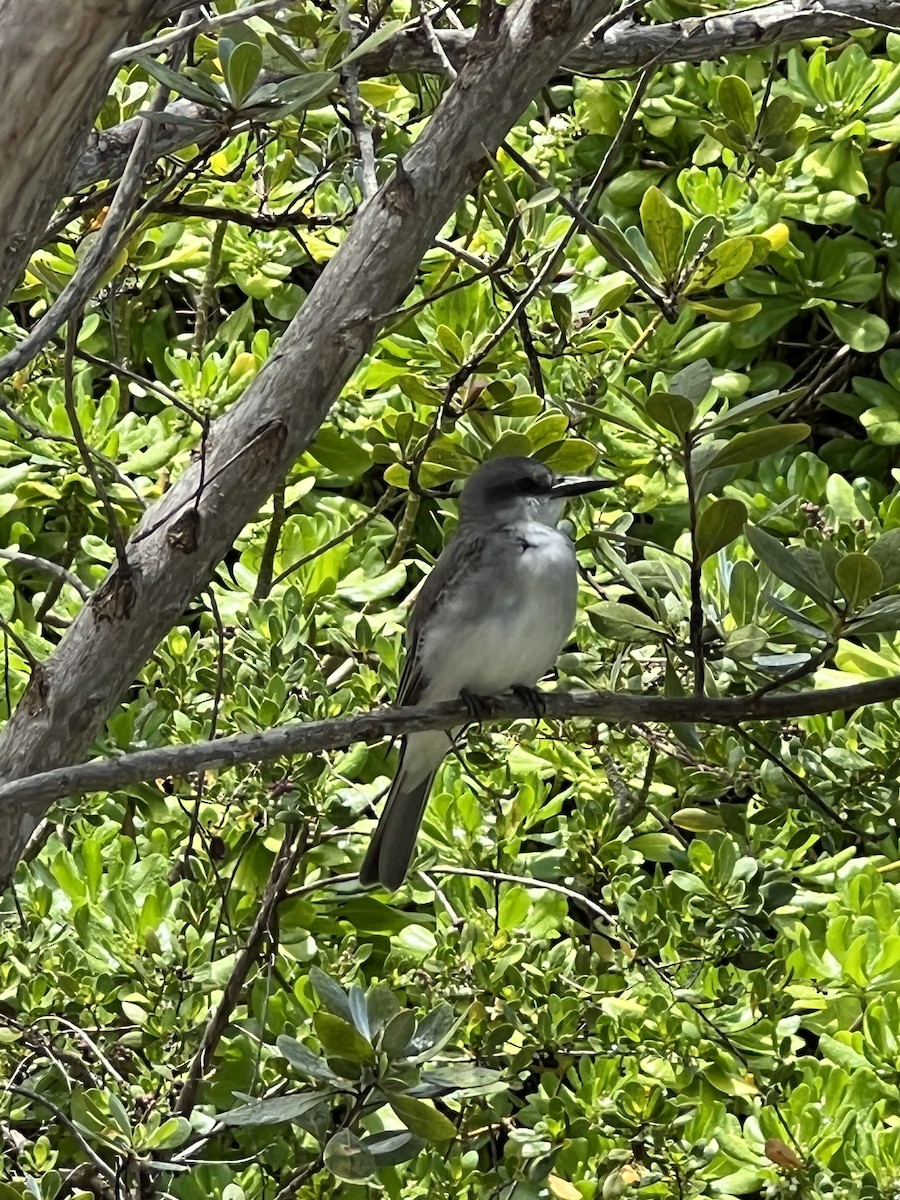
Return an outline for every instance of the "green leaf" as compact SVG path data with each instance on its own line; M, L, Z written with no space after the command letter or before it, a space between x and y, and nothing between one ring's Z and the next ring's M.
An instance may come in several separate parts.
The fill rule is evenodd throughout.
M789 548L760 528L749 524L745 528L746 535L755 553L774 575L830 611L834 594L834 584L819 554L810 548Z
M260 39L248 25L241 23L228 27L227 31L218 39L218 55L227 88L234 107L239 108L250 92L262 68L263 58Z
M388 1097L391 1107L407 1128L414 1134L429 1142L442 1142L454 1139L457 1135L457 1129L448 1118L436 1110L431 1104L408 1096L397 1095Z
M403 394L415 402L432 407L438 407L444 402L444 394L438 389L426 383L416 375L406 374L397 379L397 384Z
M667 280L673 280L678 273L684 241L684 226L680 210L654 185L647 189L640 206L640 212L642 228L647 245Z
M438 326L436 333L437 343L457 365L465 362L466 356L463 344L458 336L449 326L443 324Z
M279 1052L292 1067L304 1074L313 1078L329 1082L333 1082L338 1078L325 1061L302 1043L295 1038L284 1035L280 1035L275 1042Z
M365 993L359 985L355 984L349 988L348 998L353 1026L368 1040L372 1040Z
M762 113L760 124L760 136L765 139L776 133L785 133L795 125L797 119L803 110L803 105L795 98L785 95L779 95L770 99Z
M370 1063L375 1061L375 1051L370 1042L349 1022L329 1012L319 1011L313 1015L313 1025L326 1052L329 1056L333 1055L352 1063Z
M307 1113L332 1095L330 1091L316 1092L308 1091L279 1096L272 1096L250 1101L226 1112L218 1115L218 1120L227 1126L261 1126L289 1122Z
M841 340L852 349L862 353L873 353L883 348L889 337L890 329L886 322L875 313L842 305L836 305L832 308L824 310L825 314L835 332Z
M759 591L758 573L749 561L739 560L732 568L728 588L728 599L730 612L737 626L742 626L750 623L755 614Z
M883 579L880 567L871 557L860 553L852 553L843 557L838 563L835 570L836 581L851 611L855 611L859 605L881 590Z
M630 839L627 844L629 849L641 855L647 862L669 863L674 861L679 854L683 854L681 842L671 834L658 832L641 834Z
M712 290L737 277L747 268L754 256L755 247L753 238L748 237L730 238L714 247L709 251L692 278L687 289L688 294L700 290Z
M282 117L293 114L313 106L332 92L339 82L339 75L331 71L324 72L311 72L304 75L293 77L278 84L277 89L272 98L278 105L277 114ZM254 105L257 101L258 92L248 97L248 106Z
M372 1176L377 1169L375 1160L372 1154L355 1135L345 1128L337 1132L327 1143L323 1152L323 1164L337 1178L350 1183L361 1182Z
M381 1033L400 1011L400 1005L393 992L383 984L377 984L369 990L367 1001L369 1022L373 1037ZM384 910L387 914L391 911L385 906L379 904L378 908ZM354 924L358 930L361 924L354 920ZM362 928L369 929L370 925L363 925Z
M502 1078L502 1072L462 1062L455 1062L448 1066L428 1068L422 1072L420 1082L408 1092L418 1098L436 1096L454 1095L460 1098L491 1094L508 1089Z
M853 620L846 626L846 632L852 635L865 636L871 634L895 632L900 629L900 596L882 597L863 608Z
M649 616L629 604L603 601L591 606L588 610L588 615L592 625L602 635L617 641L632 642L646 642L648 631L660 636L664 633L663 628Z
M733 498L721 498L714 501L699 516L694 538L695 548L698 559L701 563L742 534L744 524L747 518L747 511L743 501Z
M728 427L737 423L765 414L801 395L800 388L784 392L773 390L744 400L729 408L727 412L717 418L704 428L708 432Z
M674 434L680 439L690 427L695 413L694 404L686 396L665 392L658 392L651 395L646 401L645 408L648 416L658 425Z
M150 59L141 61L141 66L148 74L173 92L199 104L205 106L223 107L222 98L210 93L202 86L189 79L185 76L172 70L163 64Z
M882 572L884 588L891 588L900 582L900 529L893 529L882 535L867 551L870 558L877 562Z
M154 1149L168 1149L175 1148L183 1144L192 1133L191 1123L183 1117L171 1117L165 1121L153 1132L148 1137L141 1148Z
M500 930L512 930L523 925L531 909L531 901L527 888L521 885L504 887L498 911L498 922Z
M728 75L721 79L717 93L717 103L725 117L739 126L748 135L754 134L756 129L756 116L752 93L746 82L738 76Z
M386 22L368 37L364 39L349 53L342 59L340 65L345 66L364 56L372 53L383 43L393 37L395 33L403 27L404 22L398 19L394 19Z
M692 299L688 301L689 307L715 321L734 322L740 322L758 315L762 308L762 303L755 301L749 301L725 298L702 301Z
M404 1128L403 1130L389 1130L373 1134L363 1139L362 1146L372 1154L377 1167L392 1166L412 1160L419 1155L426 1144L424 1140Z
M704 132L737 155L746 155L748 148L744 139L733 135L732 130L736 130L740 134L740 127L730 121L725 125L716 124L702 119L700 125Z
M714 376L713 368L706 359L699 359L675 373L670 379L668 385L668 391L687 398L695 403L699 403L704 399L711 388Z
M748 623L739 626L726 634L725 643L725 652L727 656L738 662L750 660L764 649L770 639L768 633L758 625Z
M707 471L754 461L783 450L808 437L810 433L810 426L804 423L782 425L774 425L763 429L737 434L721 449L705 467Z
M380 1049L391 1060L402 1057L407 1050L416 1028L415 1014L409 1010L402 1010L393 1017L385 1029L381 1038Z
M450 1004L442 1003L424 1018L418 1025L408 1047L408 1053L422 1058L436 1053L446 1045L463 1021L464 1016L457 1016Z
M673 824L680 828L696 833L703 833L722 828L723 823L720 815L713 810L690 807L676 810L671 819Z
M319 999L327 1010L352 1024L352 1016L348 996L343 987L315 965L309 969L309 980Z

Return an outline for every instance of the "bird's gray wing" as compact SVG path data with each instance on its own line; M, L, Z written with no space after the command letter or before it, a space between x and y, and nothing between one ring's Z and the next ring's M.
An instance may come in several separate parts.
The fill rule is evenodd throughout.
M429 682L422 670L420 649L423 633L431 619L438 613L442 605L452 601L459 582L477 571L483 565L485 549L485 537L480 533L463 529L448 543L418 594L407 630L407 653L398 688L397 705L415 705Z

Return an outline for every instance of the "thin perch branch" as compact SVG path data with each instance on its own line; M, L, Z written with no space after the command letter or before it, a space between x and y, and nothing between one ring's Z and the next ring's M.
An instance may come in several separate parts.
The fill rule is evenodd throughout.
M75 793L109 791L146 781L245 764L269 762L279 758L343 748L357 742L374 742L412 732L450 728L466 723L470 713L461 700L431 706L383 709L348 717L289 723L261 733L241 734L210 741L145 750L106 760L99 760L24 777L0 787L0 810L20 805L51 802ZM722 699L699 696L673 698L604 692L551 693L544 695L546 719L582 719L611 724L698 722L732 727L746 721L785 720L900 700L900 675L863 684L778 695L734 697ZM486 697L484 724L505 724L533 717L530 707L514 696Z

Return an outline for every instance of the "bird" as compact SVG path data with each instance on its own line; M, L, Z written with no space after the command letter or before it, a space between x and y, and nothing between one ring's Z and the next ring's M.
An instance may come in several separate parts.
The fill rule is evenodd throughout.
M570 636L576 617L578 575L574 544L557 525L567 500L609 486L614 481L584 476L560 476L534 457L499 456L482 463L468 478L459 496L459 529L445 547L418 594L407 629L407 651L397 693L397 705L426 705L463 697L475 714L478 698L513 690L537 702L534 686L551 667ZM436 771L461 731L418 731L402 738L398 768L359 873L360 885L396 891L405 880Z

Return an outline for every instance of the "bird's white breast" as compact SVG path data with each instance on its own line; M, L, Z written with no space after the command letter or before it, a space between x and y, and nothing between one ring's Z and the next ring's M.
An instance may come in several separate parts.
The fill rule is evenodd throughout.
M488 553L478 571L448 600L421 641L422 664L429 683L422 701L454 698L462 688L485 696L516 686L533 686L551 667L571 632L576 612L577 568L572 543L561 531L535 522L491 534Z

